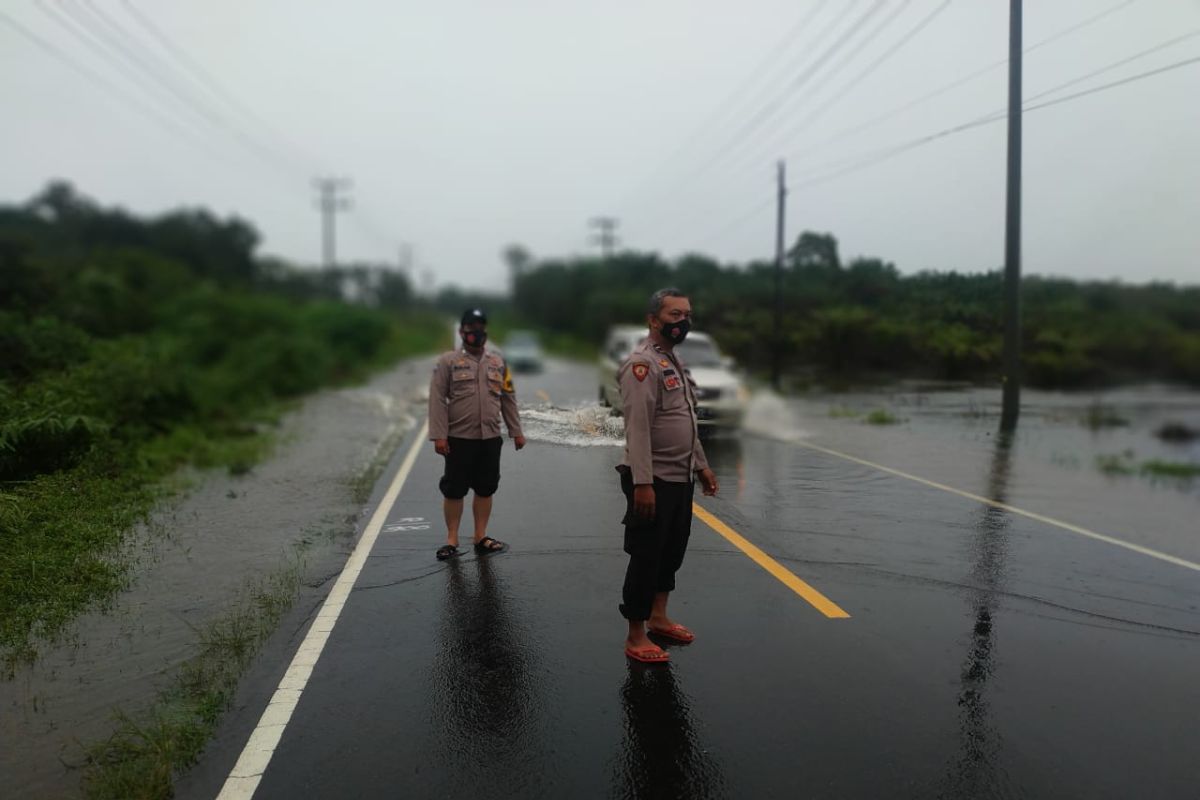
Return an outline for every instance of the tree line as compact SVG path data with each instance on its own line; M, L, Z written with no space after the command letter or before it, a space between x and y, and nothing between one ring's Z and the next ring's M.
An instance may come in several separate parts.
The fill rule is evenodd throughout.
M182 464L248 469L262 427L282 402L322 386L352 380L405 355L433 350L446 333L439 316L418 306L405 276L378 266L356 265L330 270L303 269L256 253L260 236L248 222L189 208L147 218L98 204L65 183L54 182L25 203L0 206L0 653L25 646L30 632L51 630L88 602L120 587L121 569L106 554L154 501L156 482Z
M870 256L843 261L833 234L805 231L787 252L782 277L783 322L780 345L786 370L793 381L908 376L981 381L997 381L1001 370L1003 273L923 272L902 276L892 263ZM714 335L722 348L752 370L766 370L774 347L775 263L723 264L704 254L689 254L670 262L653 253L623 252L606 259L589 257L533 259L525 249L514 245L505 251L512 279L512 303L516 315L598 346L609 324L642 322L646 297L656 289L671 284L691 293L697 327ZM1086 387L1129 381L1160 380L1200 385L1200 286L1179 287L1168 283L1131 284L1028 276L1022 286L1024 379L1029 385L1061 388Z

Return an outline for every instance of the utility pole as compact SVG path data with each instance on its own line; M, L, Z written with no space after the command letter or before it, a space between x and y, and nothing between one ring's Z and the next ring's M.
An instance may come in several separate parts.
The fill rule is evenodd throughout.
M339 192L351 189L352 183L348 178L315 178L312 183L318 192L317 207L322 214L322 247L324 268L331 269L336 265L336 235L335 216L337 212L351 208L351 202L348 198L338 197Z
M1005 255L1004 294L1004 334L1002 408L1001 429L1007 431L1015 430L1020 408L1021 335L1020 314L1021 189L1022 113L1022 0L1010 0L1009 72Z
M772 386L776 391L780 390L782 347L782 325L783 307L782 286L785 233L785 211L787 191L785 180L785 162L781 159L777 164L777 207L776 234L774 331L772 355Z
M608 260L612 255L617 243L615 231L619 223L618 218L600 216L592 218L589 222L589 227L595 228L600 231L592 237L592 241L599 243L604 260Z
M399 252L399 264L401 272L411 282L413 278L414 260L414 250L413 245L409 242L402 242Z

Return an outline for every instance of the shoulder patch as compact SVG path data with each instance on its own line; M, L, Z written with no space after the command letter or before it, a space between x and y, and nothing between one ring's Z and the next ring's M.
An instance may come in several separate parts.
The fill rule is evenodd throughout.
M636 363L632 365L631 370L635 378L640 382L644 381L649 372L649 366L644 363Z

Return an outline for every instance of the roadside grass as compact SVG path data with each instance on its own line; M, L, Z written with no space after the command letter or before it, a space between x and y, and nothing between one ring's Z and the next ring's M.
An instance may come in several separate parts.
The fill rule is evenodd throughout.
M1133 451L1127 450L1119 454L1108 454L1097 456L1096 461L1097 468L1103 473L1110 476L1131 476L1138 475L1155 480L1167 480L1186 483L1200 476L1200 464L1189 462L1179 462L1155 459L1140 462L1136 461Z
M115 714L116 730L107 740L88 746L83 785L85 796L91 800L165 800L173 795L173 778L196 762L222 715L232 701L239 678L297 596L304 573L303 547L298 546L289 564L267 577L248 583L235 603L223 614L197 631L197 654L178 669L169 686L159 692L152 709L135 716L119 710Z
M860 416L861 412L848 406L842 405L829 407L828 415L830 418L839 419L855 418Z
M154 422L140 415L121 425L37 427L17 419L5 432L44 438L0 441L0 453L10 461L56 448L63 454L60 465L11 474L0 485L0 677L13 675L18 666L35 661L40 644L59 642L70 621L88 608L103 608L131 581L133 558L120 547L136 524L145 522L156 505L187 486L180 467L222 468L241 475L258 463L275 443L277 420L307 392L326 386L350 385L405 357L435 351L444 336L444 326L434 314L413 314L381 323L357 310L321 309L328 337L312 335L305 347L327 366L299 373L287 339L259 347L253 342L232 351L229 360L200 374L187 364L143 359L137 342L124 346L136 353L123 364L97 360L94 367L119 399L154 388L153 381L194 387L193 410L172 407L166 400L176 394L153 395ZM36 404L57 397L95 409L93 417L128 415L120 403L88 394L96 384L85 372L60 379L52 376L26 390L26 395L4 395L31 420L39 419ZM177 383L166 374L175 368L181 377ZM351 348L343 342L372 337Z
M246 470L270 449L274 437L269 431L210 433L187 425L148 442L130 457L114 452L99 452L71 470L41 475L9 488L0 507L0 531L5 543L0 550L0 674L11 677L19 665L31 663L37 656L37 641L56 642L71 620L94 604L103 609L116 594L127 587L133 562L119 547L135 524L146 522L155 505L187 485L174 469L187 463L206 468L224 467L235 473Z
M1188 462L1174 462L1159 460L1144 461L1141 467L1141 471L1149 476L1172 478L1189 480L1200 476L1200 464Z
M885 409L875 409L868 413L865 420L868 424L875 425L890 425L897 424L904 421Z

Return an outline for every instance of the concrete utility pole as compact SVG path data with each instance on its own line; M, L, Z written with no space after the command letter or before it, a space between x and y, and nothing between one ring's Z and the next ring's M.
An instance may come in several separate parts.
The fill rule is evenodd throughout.
M322 212L322 238L323 264L328 270L336 265L336 241L335 218L336 213L351 208L351 201L347 198L338 197L338 192L351 189L352 183L348 178L315 178L312 183L318 192L317 207Z
M600 244L603 257L606 261L611 257L618 242L615 231L619 223L618 218L601 216L592 218L589 222L589 227L595 228L600 231L592 237L592 241Z
M401 272L411 283L413 279L414 266L415 262L413 245L409 242L402 242L399 251L399 265Z
M1022 0L1010 0L1009 74L1008 113L1006 235L1005 240L1003 387L1001 429L1007 431L1015 430L1020 408L1021 335L1020 314L1021 189L1022 117Z
M783 308L782 283L785 241L785 209L787 192L785 182L785 161L781 160L777 164L777 214L776 237L774 332L772 354L772 387L778 392L780 388L782 351L782 324Z

